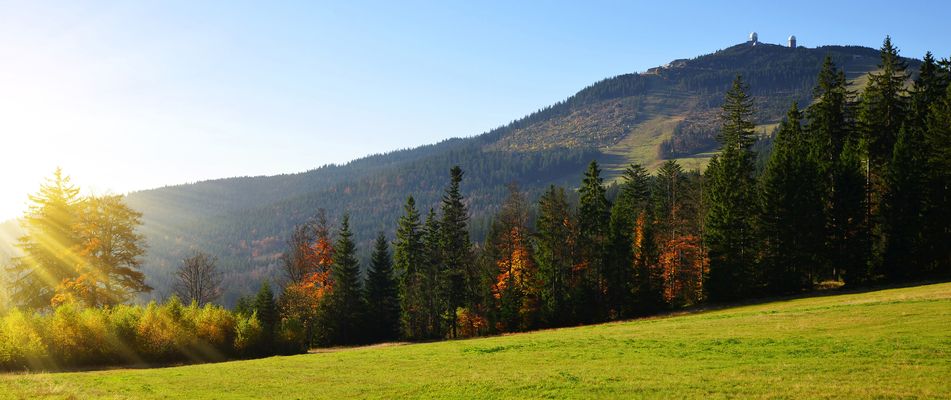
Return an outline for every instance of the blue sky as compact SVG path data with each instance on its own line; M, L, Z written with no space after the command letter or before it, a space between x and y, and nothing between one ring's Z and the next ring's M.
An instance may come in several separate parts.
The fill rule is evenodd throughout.
M445 138L478 134L559 100L600 79L714 51L744 41L749 31L757 31L762 42L782 43L793 33L801 45L850 44L878 47L888 33L906 56L921 57L927 49L942 57L951 56L951 7L945 2L795 2L779 8L770 2L730 2L729 6L701 2L476 2L352 1L338 2L140 1L0 1L0 167L4 172L0 219L17 215L43 178L59 165L92 193L115 193L219 177L297 172L374 153L435 142Z

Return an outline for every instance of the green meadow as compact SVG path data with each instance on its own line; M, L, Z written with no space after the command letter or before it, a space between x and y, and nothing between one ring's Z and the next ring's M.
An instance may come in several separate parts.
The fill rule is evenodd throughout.
M101 398L132 399L165 398L213 399L232 398L592 398L951 398L951 282L914 287L778 300L770 302L615 323L486 338L417 344L392 344L358 348L329 350L296 356L163 368L57 373L11 373L0 375L0 398L44 399Z

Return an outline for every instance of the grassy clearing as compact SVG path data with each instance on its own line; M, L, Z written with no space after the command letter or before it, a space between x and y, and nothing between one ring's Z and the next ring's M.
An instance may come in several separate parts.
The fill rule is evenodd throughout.
M46 374L0 374L0 398L344 398L730 398L951 398L951 283L861 293L794 299L676 316L469 340L350 349L297 356L169 368Z

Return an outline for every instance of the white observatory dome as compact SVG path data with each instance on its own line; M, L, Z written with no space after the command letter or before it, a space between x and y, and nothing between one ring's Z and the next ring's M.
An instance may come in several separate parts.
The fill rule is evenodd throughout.
M788 44L790 48L796 48L797 46L797 40L794 34L788 37Z
M749 41L754 43L758 42L758 36L756 32L751 32L749 35Z

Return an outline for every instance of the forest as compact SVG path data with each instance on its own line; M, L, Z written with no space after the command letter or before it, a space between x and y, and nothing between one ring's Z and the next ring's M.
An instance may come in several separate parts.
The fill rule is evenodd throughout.
M349 213L341 213L333 225L327 211L316 207L310 220L295 227L280 258L280 274L267 275L258 293L240 298L232 311L214 304L221 294L220 271L212 248L185 257L175 276L177 294L163 304L128 305L131 296L151 290L140 270L145 247L137 228L142 217L116 196L82 197L60 171L32 198L18 246L23 254L6 267L5 311L0 309L0 369L50 369L96 365L201 361L303 352L311 347L459 338L628 319L691 306L810 291L818 288L947 279L951 273L951 90L951 62L926 54L918 71L911 71L888 37L879 51L879 64L860 93L851 91L845 72L829 57L821 65L811 99L792 100L768 148L756 145L756 77L735 76L725 94L715 132L719 150L705 171L686 171L675 161L664 162L652 175L644 165L628 165L617 184L606 185L598 162L589 162L575 189L554 185L542 190L537 202L514 183L483 227L485 240L473 241L472 201L461 188L464 180L505 180L509 175L492 175L490 165L452 167L445 178L432 177L424 191L443 181L437 204L417 203L418 193L408 192L392 238L381 225L372 246L369 265L362 269ZM549 162L566 176L585 154L567 151Z

